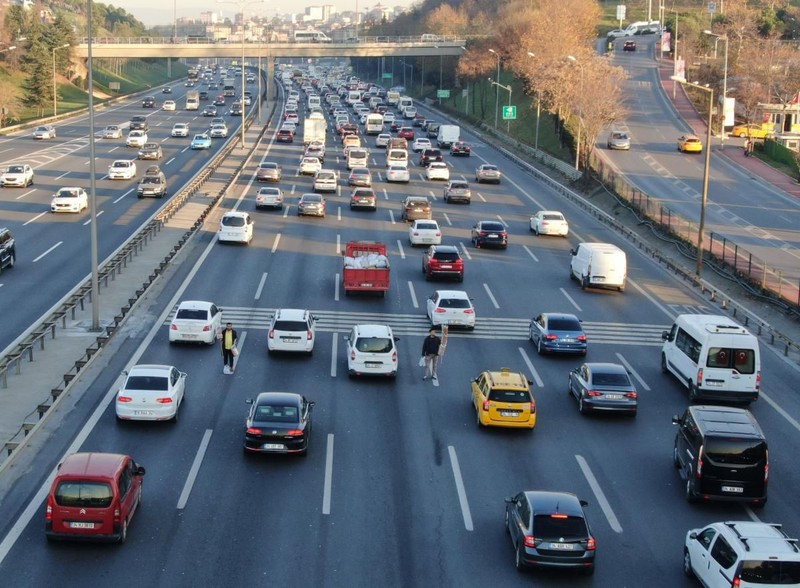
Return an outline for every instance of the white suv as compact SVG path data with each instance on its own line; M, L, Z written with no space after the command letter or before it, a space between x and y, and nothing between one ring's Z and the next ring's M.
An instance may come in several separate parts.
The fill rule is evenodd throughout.
M345 338L348 367L348 373L350 377L358 375L382 375L394 378L397 373L398 360L396 342L398 338L393 336L391 327L384 325L368 324L364 325L355 325Z
M696 576L704 586L711 588L736 586L742 588L755 587L759 588L800 585L800 550L795 539L791 539L783 532L781 525L747 521L729 521L709 524L705 527L691 530L687 533L684 550L684 571L687 576Z
M315 317L308 310L294 309L278 309L273 316L268 332L268 349L270 353L276 351L304 352L310 355L313 351L315 340Z

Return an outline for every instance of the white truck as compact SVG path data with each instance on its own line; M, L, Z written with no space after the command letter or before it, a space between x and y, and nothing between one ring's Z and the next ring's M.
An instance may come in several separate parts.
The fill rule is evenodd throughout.
M198 110L200 101L199 100L199 91L189 90L186 95L186 111Z
M320 142L325 145L326 139L326 122L324 118L322 119L308 117L304 119L303 128L303 142L306 146L313 142Z
M460 140L460 127L456 125L446 125L442 124L439 128L437 138L437 143L439 148L450 148L452 145Z

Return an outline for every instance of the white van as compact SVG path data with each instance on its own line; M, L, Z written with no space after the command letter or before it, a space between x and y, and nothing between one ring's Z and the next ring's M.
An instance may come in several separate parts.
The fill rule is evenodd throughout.
M360 148L353 147L348 150L347 155L347 160L346 164L348 170L358 167L368 167L369 151L364 148Z
M613 244L584 242L579 244L577 248L571 250L570 277L578 280L584 290L589 287L615 288L621 292L625 290L626 278L626 253Z
M312 110L321 108L321 100L320 96L316 95L312 95L308 97L308 110Z
M415 118L417 114L417 109L413 106L407 106L403 111L403 115L405 119L411 120Z
M413 98L406 96L401 96L397 102L397 109L401 114L405 112L405 108L413 106Z
M247 212L232 211L224 214L221 220L218 235L218 242L235 242L249 244L253 237L254 227L253 220Z
M397 374L398 362L398 351L396 345L398 338L394 336L391 327L385 325L369 324L363 324L354 326L347 336L345 336L348 373L351 377L358 375L383 375L394 378Z
M694 401L751 402L758 399L761 380L760 371L760 352L757 338L745 328L723 315L684 314L677 317L671 329L662 334L661 368L663 373L671 372L689 391L689 400Z
M359 90L349 90L347 97L347 104L351 105L351 106L361 101L362 97L362 92Z
M629 24L624 30L625 36L631 36L648 32L656 34L660 33L660 21L638 21Z
M408 151L403 149L389 149L386 156L386 165L387 167L400 165L401 166L408 167Z

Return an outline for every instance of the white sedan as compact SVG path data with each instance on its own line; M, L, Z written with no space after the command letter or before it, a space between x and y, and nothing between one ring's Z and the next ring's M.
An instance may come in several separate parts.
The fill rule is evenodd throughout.
M189 131L189 125L186 123L176 123L173 127L171 133L171 137L188 137Z
M30 165L26 164L11 164L0 176L0 186L5 187L13 186L18 187L27 187L34 183L34 172Z
M144 364L132 367L130 371L124 374L126 378L116 397L116 415L118 420L142 420L153 421L168 420L177 421L179 409L185 396L186 373L180 372L175 366Z
M386 148L388 145L392 137L390 133L382 133L377 136L375 141L376 147L381 148Z
M439 245L442 241L442 232L436 220L414 220L409 229L409 241L412 247L418 245Z
M33 133L33 139L51 139L56 137L56 130L54 126L48 125L44 125L36 128Z
M176 109L176 105L175 101L171 100L165 100L161 108L165 111L175 111Z
M85 190L79 187L66 187L60 189L53 197L51 203L51 212L70 212L79 213L83 210L88 208L88 196Z
M129 147L133 147L140 148L148 141L148 137L145 131L139 130L133 130L129 132L126 141L126 145Z
M122 130L119 126L115 125L106 126L102 133L102 137L105 139L122 139Z
M410 174L408 169L406 166L398 165L392 165L387 169L386 174L386 182L397 182L408 183L410 180Z
M450 173L447 164L443 162L431 162L426 169L426 180L438 180L449 181L450 177Z
M226 125L222 124L213 124L210 128L208 133L211 138L225 138L228 134L228 130Z
M108 179L131 179L135 177L137 172L136 163L131 160L116 160L109 166L108 173Z
M443 325L465 327L470 330L474 329L476 319L475 310L469 297L465 291L451 290L437 290L427 301L427 315L432 327Z
M315 157L304 157L300 163L299 172L300 175L314 175L322 169L322 165L319 159Z
M431 149L432 145L430 139L421 137L415 139L412 144L412 150L416 153L421 152L426 149Z
M558 211L540 211L530 218L530 231L537 235L554 235L566 237L569 230L568 223L562 213Z

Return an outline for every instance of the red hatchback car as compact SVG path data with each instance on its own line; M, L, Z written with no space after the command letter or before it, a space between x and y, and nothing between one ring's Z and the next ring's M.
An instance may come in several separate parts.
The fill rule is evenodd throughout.
M398 133L398 137L404 138L409 141L413 141L415 138L415 130L411 127L401 127Z
M292 143L294 138L294 134L290 130L286 129L282 129L277 132L276 141L281 142Z
M422 270L427 280L437 276L454 278L463 283L464 275L464 262L457 247L448 245L433 245L424 253L422 264Z

